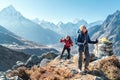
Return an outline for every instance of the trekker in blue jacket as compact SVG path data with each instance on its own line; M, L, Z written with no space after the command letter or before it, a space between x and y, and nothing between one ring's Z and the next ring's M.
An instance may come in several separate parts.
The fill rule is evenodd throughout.
M84 67L84 71L86 72L90 69L88 69L90 59L89 48L88 43L94 44L98 43L98 42L97 38L96 41L91 41L89 36L88 33L87 29L86 29L85 25L81 25L80 27L79 34L77 40L77 44L79 47L78 52L79 50L79 57L78 64L79 72L83 71L82 70L82 52L84 52L85 58L86 59Z

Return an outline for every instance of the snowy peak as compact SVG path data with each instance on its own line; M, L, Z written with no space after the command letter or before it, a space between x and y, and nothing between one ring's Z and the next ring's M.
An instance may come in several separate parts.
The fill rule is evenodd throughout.
M118 9L116 12L112 14L107 17L103 24L104 28L111 27L113 26L111 25L119 25L120 17L120 11Z
M120 35L119 37L120 33L120 11L117 10L115 13L109 15L100 27L96 27L95 31L96 30L98 30L94 32L92 38L92 39L106 37L107 38L113 43L114 53L116 53L116 55L120 55L120 47L119 49L120 41Z
M5 16L8 17L17 17L15 16L20 17L22 17L21 13L16 10L11 4L10 6L9 6L5 8L0 11L0 17L4 16L5 18Z
M12 12L15 12L17 10L11 5L3 9L4 10Z
M108 21L106 22L113 20L113 19L117 19L120 18L120 11L118 9L116 12L108 16L106 20L104 21Z
M59 27L64 24L61 20L60 22L58 22L57 26Z
M114 15L119 16L120 15L120 11L118 9L114 14Z
M78 20L80 19L76 19L72 22L75 24L82 24L80 23L88 25L86 24L88 24L87 21L83 20L84 19Z
M40 24L40 20L37 18L33 19L32 21L38 24Z

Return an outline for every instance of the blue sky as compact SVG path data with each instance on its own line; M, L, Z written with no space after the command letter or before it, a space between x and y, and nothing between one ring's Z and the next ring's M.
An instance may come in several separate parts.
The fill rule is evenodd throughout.
M43 20L43 19L47 21L53 22L54 23L58 23L59 21L66 22L71 22L75 20L76 19L83 19L87 21L88 23L93 22L99 20L104 20L108 15L113 13L117 10L120 10L120 0L0 0L0 10L10 5L12 5L19 11L27 18L31 19L38 18L41 20Z

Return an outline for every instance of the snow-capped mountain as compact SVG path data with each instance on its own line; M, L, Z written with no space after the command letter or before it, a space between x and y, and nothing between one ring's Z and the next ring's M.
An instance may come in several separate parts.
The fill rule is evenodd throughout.
M21 13L15 10L16 9L12 6L9 6L5 8L1 11L0 12L0 25L4 26L5 28L20 36L32 41L34 41L38 43L47 44L52 44L57 43L60 37L60 35L55 32L51 30L42 28L41 26L35 23L21 15Z
M86 25L88 29L92 27L93 26L97 25L101 25L102 23L102 21L97 21L89 24L84 20L75 19L73 22L70 22L66 23L60 22L56 25L53 23L46 21L42 20L41 22L40 20L36 18L37 19L35 19L32 21L38 24L42 27L46 29L49 29L54 31L62 36L64 36L68 34L69 35L73 37L76 36L78 30L80 25Z
M69 35L74 36L76 32L79 28L79 26L83 24L84 25L88 25L88 24L85 20L81 20L77 21L79 20L72 22L65 23L61 22L60 22L56 25L53 23L47 21L41 20L43 21L39 21L39 19L36 19L32 21L38 24L42 27L46 29L49 29L54 31L62 36L64 36L68 34Z
M116 11L116 12L108 16L101 26L98 26L94 29L96 29L94 33L94 31L90 31L93 32L92 40L93 39L105 37L109 39L113 44L113 49L115 53L115 54L120 55L120 46L119 48L120 44L120 11Z
M18 36L4 28L5 27L0 26L0 44L11 49L22 52L29 54L41 55L42 53L49 52L57 52L55 49L47 47L48 46L40 45L31 41L26 40Z
M61 28L62 33L64 33L64 35L69 34L67 35L75 36L77 32L77 30L78 30L80 25L86 25L87 27L88 23L86 21L82 20L79 21L75 23L71 22L65 23L61 23L60 25L60 22L57 26Z
M44 20L40 21L40 20L36 18L37 19L31 20L34 22L38 24L42 27L46 29L49 29L58 33L59 33L60 29L58 26L51 22L45 21Z

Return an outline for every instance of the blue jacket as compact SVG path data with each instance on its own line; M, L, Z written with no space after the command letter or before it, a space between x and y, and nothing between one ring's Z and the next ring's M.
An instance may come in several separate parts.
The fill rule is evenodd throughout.
M86 40L86 45L88 45L88 43L94 44L98 42L97 40L95 41L91 41L90 37L89 36L88 32L86 32L85 37L86 35L86 39L84 37L84 34L81 32L80 31L77 39L77 44L80 45L84 45L85 41Z

